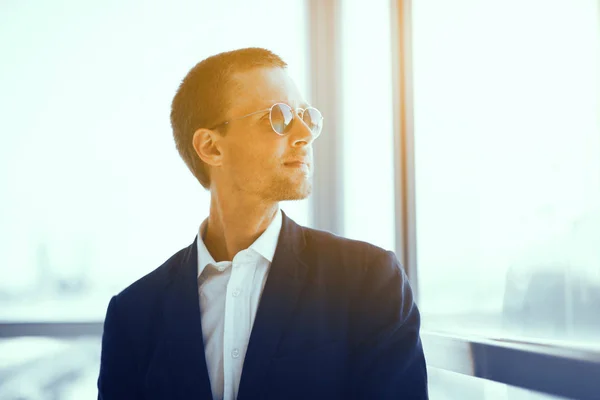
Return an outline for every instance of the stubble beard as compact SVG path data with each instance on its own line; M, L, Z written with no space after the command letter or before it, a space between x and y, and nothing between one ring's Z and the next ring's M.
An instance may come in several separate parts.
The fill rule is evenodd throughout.
M300 179L297 178L283 177L272 182L270 190L268 190L269 196L274 201L281 201L302 200L307 198L312 192L312 177L304 177Z

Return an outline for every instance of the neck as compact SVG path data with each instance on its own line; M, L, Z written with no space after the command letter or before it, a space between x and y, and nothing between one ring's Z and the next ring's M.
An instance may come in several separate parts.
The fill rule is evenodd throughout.
M211 194L211 203L207 226L203 240L208 250L216 262L223 261L231 261L238 252L247 248L266 230L279 210L278 202L267 203L259 201L240 200L240 196L219 196L214 190Z

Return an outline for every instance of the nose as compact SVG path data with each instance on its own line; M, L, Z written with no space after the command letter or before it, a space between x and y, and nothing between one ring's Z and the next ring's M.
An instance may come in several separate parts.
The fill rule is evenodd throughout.
M294 120L290 128L289 136L291 141L294 146L311 145L315 138L311 130L298 114L297 110L294 110Z

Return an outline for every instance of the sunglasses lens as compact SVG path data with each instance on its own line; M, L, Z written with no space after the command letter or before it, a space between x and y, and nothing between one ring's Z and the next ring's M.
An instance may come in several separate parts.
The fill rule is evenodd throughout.
M272 107L271 112L271 123L274 130L279 134L284 134L289 126L293 119L293 111L288 105L284 104L277 104Z
M310 107L303 112L302 118L303 120L311 130L315 137L320 134L322 129L323 119L322 115L318 109Z

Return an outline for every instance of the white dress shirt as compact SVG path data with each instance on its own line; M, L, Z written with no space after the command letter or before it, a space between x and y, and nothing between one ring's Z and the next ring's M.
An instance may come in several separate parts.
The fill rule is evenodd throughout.
M236 253L232 262L228 261L215 262L205 245L203 239L205 234L208 219L204 220L200 226L198 240L198 285L204 346L213 399L235 400L237 396L246 351L259 302L276 248L282 224L281 210L279 208L272 222L259 238L248 248Z

